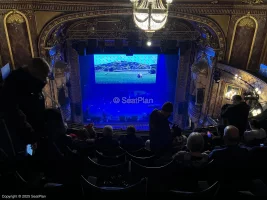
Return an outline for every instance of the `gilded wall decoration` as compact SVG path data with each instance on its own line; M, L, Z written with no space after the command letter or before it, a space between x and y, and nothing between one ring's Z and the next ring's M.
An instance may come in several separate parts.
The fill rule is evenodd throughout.
M249 5L263 4L264 3L263 0L242 0L242 3L251 4Z
M9 15L6 20L6 23L9 24L21 24L25 22L25 20L22 15L21 15L17 13L12 13L14 14Z
M8 48L10 56L12 66L14 69L21 66L29 63L32 57L34 57L34 53L30 28L28 19L27 18L22 12L14 10L15 11L11 11L5 15L4 20L4 26Z
M148 36L146 33L133 25L130 24L133 23L132 16L128 16L120 17L122 16L104 17L99 17L90 19L82 20L75 22L68 27L66 33L66 39L75 40L100 39L106 39L111 40L118 39L122 39L127 40L134 32L141 40L146 40ZM197 40L200 36L200 32L194 29L190 23L183 20L173 18L168 20L168 22L163 30L158 31L154 33L151 39L160 41L163 40L174 40L189 41L193 41ZM51 46L48 42L46 46Z
M225 99L224 95L227 84L231 84L238 87L242 89L241 94L242 96L244 91L248 91L253 89L249 86L249 85L242 81L238 79L235 79L233 75L223 72L222 71L221 78L221 88L218 94L215 91L212 95L214 99L216 96L220 96L215 106L215 111L214 109L213 115L216 117L220 116L221 107L226 103L231 103ZM256 88L259 88L261 91L259 102L261 102L263 106L267 101L267 83L245 71L226 65L218 63L217 67L220 69L224 70L233 74L237 74L242 77L242 79L251 85ZM209 114L212 115L212 113Z
M258 23L256 19L252 16L249 14L247 15L242 17L237 20L235 24L230 45L229 53L228 58L228 62L233 66L238 67L236 68L248 69L252 54L256 38L258 29Z
M259 67L261 63L261 56L264 51L264 40L266 36L266 15L265 17L259 16L255 16L256 19L258 23L258 29L254 45L250 62L248 68L250 70L255 71L259 70Z
M114 2L115 1L110 2L106 0L106 2L91 2L93 1L82 2L80 1L74 4L73 2L69 1L49 1L43 0L33 1L23 1L1 0L0 9L11 10L15 8L19 10L24 10L47 11L52 11L50 10L61 12L83 12L99 10L108 10L120 8L131 8L131 5L129 1L124 3L122 2L118 3ZM170 11L188 13L194 14L209 15L215 14L216 15L224 14L226 15L239 14L243 15L250 11L253 14L258 14L265 15L267 8L266 4L254 4L252 9L245 6L237 1L237 5L236 3L233 10L233 4L210 4L211 0L210 2L203 3L205 2L195 3L181 3L175 4L174 2L170 8ZM262 1L260 0L246 0L252 2Z

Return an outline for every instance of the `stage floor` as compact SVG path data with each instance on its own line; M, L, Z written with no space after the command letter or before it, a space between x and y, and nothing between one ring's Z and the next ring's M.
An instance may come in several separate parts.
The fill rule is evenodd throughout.
M103 128L107 125L111 125L112 126L114 130L126 130L128 126L135 126L136 130L139 131L147 131L149 130L149 126L148 123L144 122L114 122L116 123L112 122L110 123L106 122L108 123L101 123L95 124L93 125L97 128Z

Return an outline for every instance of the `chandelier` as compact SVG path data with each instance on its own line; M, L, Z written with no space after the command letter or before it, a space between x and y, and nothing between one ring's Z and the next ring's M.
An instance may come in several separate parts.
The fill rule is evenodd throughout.
M150 32L152 33L163 28L167 22L169 6L172 2L174 0L166 0L165 6L162 0L130 0L133 4L133 15L134 21L137 26L138 27L146 32Z

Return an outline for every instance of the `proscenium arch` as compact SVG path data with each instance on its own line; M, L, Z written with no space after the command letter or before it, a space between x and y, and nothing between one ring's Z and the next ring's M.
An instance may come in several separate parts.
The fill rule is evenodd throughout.
M251 46L248 59L246 66L246 68L247 70L251 59L251 58L254 46L257 34L258 28L258 23L256 18L248 14L248 15L242 17L237 20L235 24L234 29L232 36L230 47L228 58L228 64L230 61L234 42L235 38L236 30L239 23L242 19L249 18L253 20L255 24L255 31L253 37Z
M40 35L38 44L40 57L41 56L45 56L46 52L45 50L46 44L47 41L49 36L55 28L62 24L79 19L83 19L99 17L117 15L132 15L132 9L128 8L124 8L126 9L121 9L101 10L93 11L77 13L67 14L56 18L50 21L43 29ZM225 54L226 44L225 37L223 32L219 25L211 19L206 17L195 15L183 13L175 12L169 12L169 17L180 19L183 19L196 22L207 25L209 27L213 30L217 37L217 40L219 44L219 49L217 49L219 52L219 60L223 59Z

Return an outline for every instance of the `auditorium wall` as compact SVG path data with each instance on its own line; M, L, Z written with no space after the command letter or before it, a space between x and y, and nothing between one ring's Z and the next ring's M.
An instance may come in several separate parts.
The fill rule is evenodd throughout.
M222 70L227 71L221 73L221 79L219 83L214 83L215 87L213 88L215 88L212 94L213 98L217 98L216 103L210 104L213 105L211 110L210 108L209 116L218 117L219 117L221 109L222 106L227 103L229 104L233 103L229 100L227 100L225 96L226 88L229 85L236 87L241 89L241 96L243 96L244 92L254 90L250 87L253 86L254 88L258 88L261 92L259 101L263 107L264 108L266 108L267 96L267 83L263 81L255 76L245 71L238 69L232 67L227 65L222 64L218 64L218 68ZM236 73L242 80L241 81L239 78L235 79L234 77ZM232 73L231 74L227 73L228 72ZM246 81L247 83L244 82ZM216 89L219 88L218 90Z

